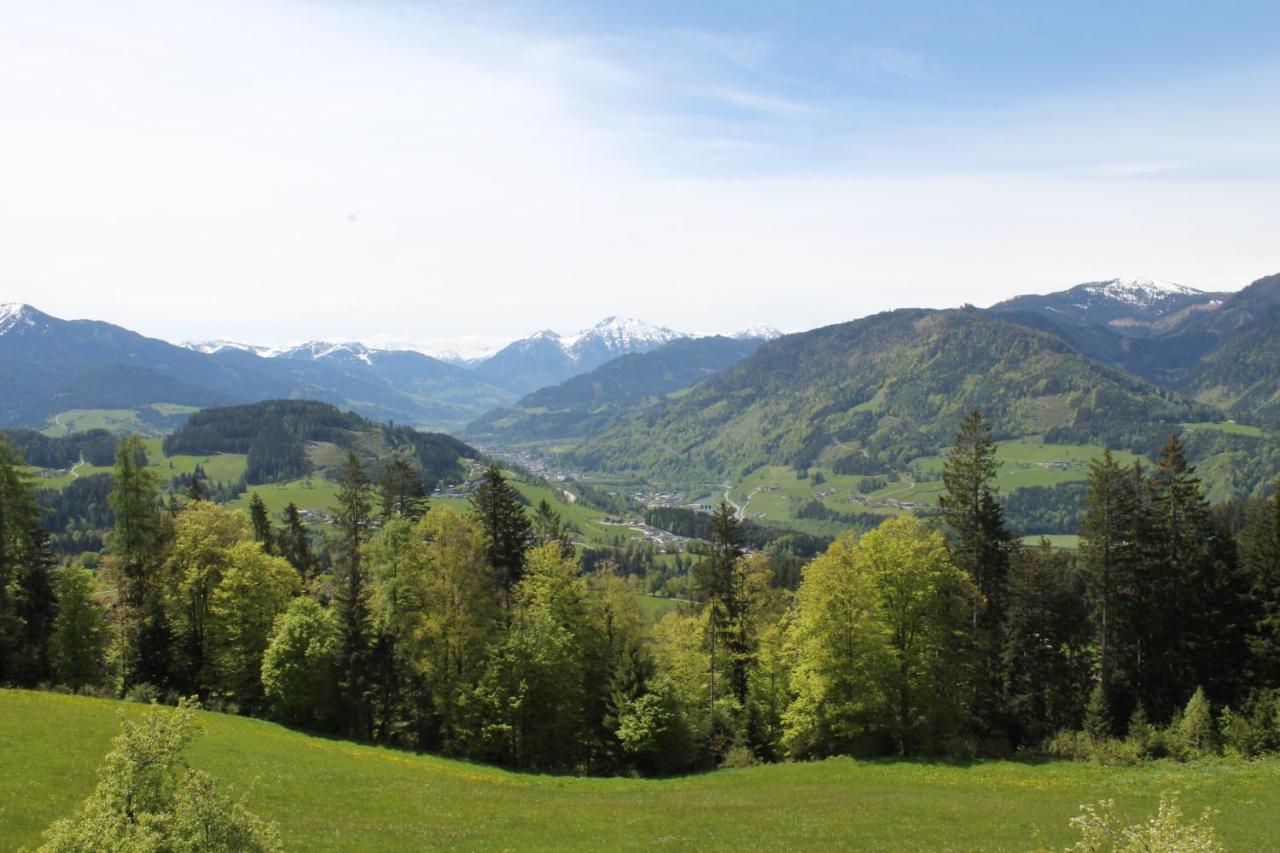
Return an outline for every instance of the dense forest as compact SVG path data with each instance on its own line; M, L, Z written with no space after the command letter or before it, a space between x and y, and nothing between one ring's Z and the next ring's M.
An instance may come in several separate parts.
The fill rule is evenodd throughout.
M991 428L976 410L964 420L946 463L938 518L893 518L866 532L849 532L816 554L796 540L753 547L753 534L726 505L697 521L700 543L681 559L694 603L647 629L625 567L582 553L550 506L530 507L496 467L487 470L464 515L428 503L425 477L406 455L374 477L356 452L346 453L330 536L314 537L292 508L276 520L257 499L247 515L195 497L167 506L134 438L119 441L108 501L115 526L96 565L57 564L43 526L46 521L14 451L5 444L0 461L0 682L163 699L195 694L211 707L272 718L307 729L520 767L588 773L673 773L725 763L836 755L975 756L1025 751L1072 756L1189 756L1224 748L1252 755L1280 746L1280 496L1211 509L1177 436L1168 439L1153 468L1119 466L1108 453L1089 468L1079 554L1019 544L992 486L998 465Z

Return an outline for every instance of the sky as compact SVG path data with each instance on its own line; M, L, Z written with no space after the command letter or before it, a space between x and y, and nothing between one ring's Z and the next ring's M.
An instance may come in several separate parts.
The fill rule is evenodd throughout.
M1119 276L1149 276L1210 290L1235 290L1280 267L1280 3L815 2L414 2L410 0L63 0L42 4L0 0L0 302L26 302L58 317L102 319L169 340L221 338L265 344L320 339L472 352L546 328L569 333L611 315L634 317L693 333L728 332L760 323L796 331L896 307L977 304Z

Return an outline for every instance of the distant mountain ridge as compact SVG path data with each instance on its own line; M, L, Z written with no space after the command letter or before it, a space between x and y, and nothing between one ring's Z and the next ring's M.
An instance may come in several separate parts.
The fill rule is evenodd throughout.
M1129 336L1148 336L1171 330L1194 314L1214 310L1222 305L1231 294L1205 292L1181 284L1142 278L1117 278L1104 281L1083 283L1065 290L1048 294L1019 296L993 305L990 310L997 312L1030 311L1043 314L1059 323L1106 326Z
M733 338L716 336L703 338L680 338L650 351L625 355L608 361L594 370L526 394L514 406L493 411L468 425L464 434L481 439L508 442L536 440L578 438L598 433L618 418L643 407L656 404L672 393L683 390L750 355L765 341L760 337Z

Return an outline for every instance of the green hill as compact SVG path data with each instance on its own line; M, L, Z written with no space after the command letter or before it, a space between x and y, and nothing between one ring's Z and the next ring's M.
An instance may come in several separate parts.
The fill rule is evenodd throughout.
M1267 850L1280 835L1280 761L1113 767L1066 763L1032 764L993 762L962 765L835 761L755 767L666 780L596 779L517 774L483 766L309 736L257 720L202 712L198 717L204 732L190 752L191 765L210 773L258 815L278 822L287 850L350 850L575 848L580 849L921 849L1007 850L1062 846L1073 839L1068 823L1080 804L1111 797L1134 821L1152 812L1161 794L1176 790L1188 815L1210 806L1221 811L1214 822L1230 850ZM119 728L118 712L137 713L141 706L55 694L0 690L0 846L7 850L37 845L44 826L72 811L93 788L97 766Z
M963 415L975 407L983 410L1001 439L1041 435L1052 441L1128 446L1162 440L1182 422L1222 420L1218 411L1089 360L1060 338L975 309L937 311L908 308L774 340L748 358L694 387L688 394L627 419L569 452L569 463L587 469L671 479L738 478L763 465L828 465L841 474L873 474L900 470L912 460L935 454L949 444Z
M527 394L511 408L495 410L468 425L466 435L509 443L536 440L578 438L596 434L627 414L658 403L667 397L745 358L760 346L761 340L715 336L695 339L679 339L652 351L621 356L589 372Z

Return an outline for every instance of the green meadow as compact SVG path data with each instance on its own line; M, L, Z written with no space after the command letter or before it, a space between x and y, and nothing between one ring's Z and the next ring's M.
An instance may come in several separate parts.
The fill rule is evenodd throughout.
M1111 797L1133 822L1152 814L1161 795L1175 792L1189 816L1208 806L1218 810L1214 824L1230 850L1268 850L1280 836L1280 761L1213 761L1184 765L1161 762L1135 767L1106 767L1089 764L862 762L846 759L734 769L664 780L580 778L524 774L434 757L309 736L261 721L201 712L203 733L189 753L191 765L209 772L257 814L278 822L288 850L310 851L437 849L714 849L1015 850L1060 849L1074 839L1068 823L1081 804ZM45 825L73 810L93 788L97 766L119 728L119 713L137 714L141 707L114 701L0 689L0 849L36 846Z
M810 468L804 480L789 466L765 466L757 469L731 487L730 496L753 519L784 524L811 533L831 535L841 532L846 524L797 518L796 513L806 503L817 500L829 509L843 513L868 513L896 516L907 510L889 501L935 507L942 491L941 474L945 457L938 455L916 459L908 465L910 472L882 478L889 481L881 488L864 491L868 478L862 475L841 475L821 465ZM1037 437L999 442L996 456L1002 464L995 483L1003 495L1024 487L1049 486L1086 479L1089 462L1102 456L1102 447L1091 445L1047 444ZM1140 458L1124 450L1112 453L1122 466ZM1232 425L1209 424L1206 428Z

